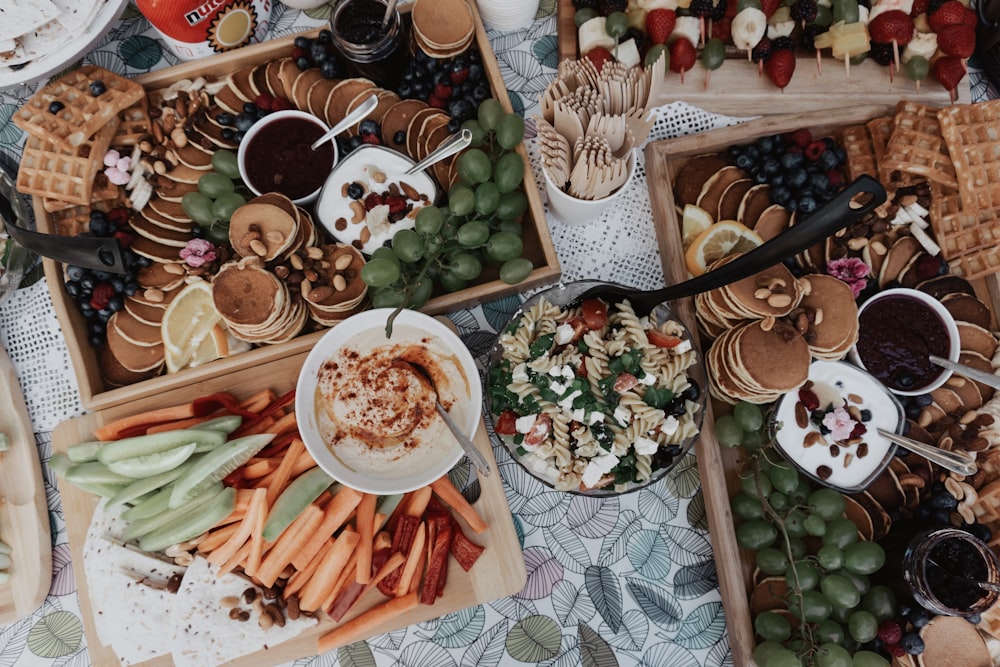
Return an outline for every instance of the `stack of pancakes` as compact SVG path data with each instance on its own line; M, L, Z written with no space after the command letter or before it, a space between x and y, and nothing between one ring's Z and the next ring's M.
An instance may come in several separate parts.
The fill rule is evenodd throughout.
M319 287L313 287L305 297L313 321L322 326L333 326L366 307L367 286L360 278L361 270L365 264L364 258L359 250L350 245L342 244L330 244L322 247L323 254L319 266Z
M302 299L293 297L286 283L264 267L259 257L252 256L223 265L212 280L212 293L215 306L232 334L239 339L258 344L276 344L289 341L301 332L307 320L309 311Z
M267 262L288 260L297 251L316 245L318 237L316 228L309 213L296 205L287 197L278 193L268 193L251 199L232 214L229 227L229 239L234 251L241 257L258 257Z
M413 5L411 13L413 33L415 42L425 53L439 59L447 59L460 55L471 45L475 34L475 22L471 9L465 0L417 0Z

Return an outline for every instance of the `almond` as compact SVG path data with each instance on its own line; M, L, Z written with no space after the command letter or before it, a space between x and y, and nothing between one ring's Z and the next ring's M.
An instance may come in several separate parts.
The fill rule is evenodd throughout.
M792 304L792 297L787 294L773 294L767 298L767 304L774 308L783 308Z
M338 271L342 271L349 267L353 260L353 256L346 254L337 258L334 263L334 268Z
M334 294L334 288L327 286L321 286L312 289L308 295L308 299L314 303L321 303Z
M343 275L339 274L333 277L332 284L335 290L340 291L344 291L347 287L347 282Z

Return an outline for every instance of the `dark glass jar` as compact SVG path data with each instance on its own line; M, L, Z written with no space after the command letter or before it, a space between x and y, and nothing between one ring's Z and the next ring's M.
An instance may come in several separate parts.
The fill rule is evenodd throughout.
M965 531L951 527L921 533L912 539L903 557L903 576L917 602L930 611L942 615L962 616L983 613L1000 599L1000 593L984 589L963 579L1000 583L1000 561L987 544Z
M406 27L402 21L398 10L394 10L385 29L380 28L387 8L386 0L345 0L336 7L330 21L333 42L353 75L370 79L383 88L395 89L406 65L407 53Z

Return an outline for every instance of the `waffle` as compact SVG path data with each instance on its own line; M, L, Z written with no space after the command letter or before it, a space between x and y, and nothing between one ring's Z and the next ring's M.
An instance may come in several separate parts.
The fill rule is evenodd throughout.
M876 161L882 160L884 155L886 146L892 133L893 124L893 120L892 116L884 116L873 119L866 124L871 141Z
M30 134L26 141L17 177L17 187L20 192L78 205L89 205L92 199L95 176L103 165L102 159L118 127L113 118L92 138L70 149L63 149L58 145Z
M13 120L18 127L37 138L49 140L67 150L80 146L100 129L113 121L119 112L136 103L146 95L142 86L112 72L93 65L86 65L50 82L35 93L26 104L14 113ZM90 83L101 80L107 90L96 97L90 90ZM63 108L54 114L50 112L50 106L54 101L62 104Z
M879 163L879 175L883 183L906 184L913 181L913 177L953 189L958 187L955 169L948 151L935 110L927 106L909 101L902 101L897 105L891 136L886 147L884 158Z
M119 114L120 123L111 144L116 147L133 146L139 143L143 136L148 135L151 130L151 122L149 114L147 99L144 95L141 100L123 110Z
M940 110L937 115L940 122L941 131L951 156L958 178L958 187L964 210L977 210L980 214L989 213L991 218L1000 217L1000 140L1000 102L992 101L973 105L956 105Z
M867 128L863 125L856 125L843 128L838 132L837 139L846 152L847 167L849 177L852 181L864 173L876 178L878 174L874 147Z

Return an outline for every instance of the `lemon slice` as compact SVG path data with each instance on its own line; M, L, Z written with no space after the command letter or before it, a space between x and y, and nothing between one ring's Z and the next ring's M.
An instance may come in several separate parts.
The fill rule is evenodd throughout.
M714 224L713 216L703 209L695 205L689 204L684 207L682 214L682 241L684 249L688 249L696 238Z
M763 241L760 236L745 226L735 221L722 221L713 225L700 234L692 243L685 253L685 259L687 267L690 273L695 276L704 274L708 266L720 259L735 253L745 253L761 245Z
M161 333L164 344L165 360L168 372L173 373L186 367L218 358L217 347L213 340L212 331L221 320L221 316L215 308L209 283L200 279L188 285L177 295L166 309L161 325Z

